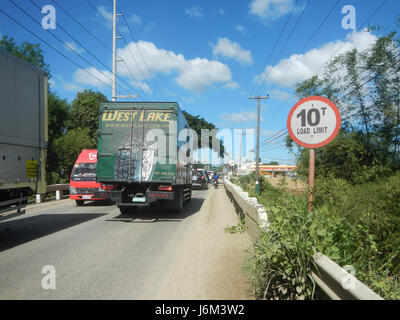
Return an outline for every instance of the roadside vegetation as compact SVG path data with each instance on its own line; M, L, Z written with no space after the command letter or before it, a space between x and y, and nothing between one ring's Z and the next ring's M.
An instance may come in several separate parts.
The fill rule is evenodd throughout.
M324 72L297 85L296 94L300 98L316 95L327 97L337 105L342 116L342 126L339 134L330 144L316 150L315 204L312 214L307 211L307 195L304 189L295 191L288 188L284 179L273 186L266 179L262 179L258 201L265 206L271 225L269 232L263 233L255 245L255 252L253 261L255 290L257 299L314 299L319 297L314 284L309 275L314 253L321 252L341 266L352 265L355 269L357 278L385 299L400 299L400 103L400 43L398 33L394 32L380 37L373 46L362 52L353 50L337 56L326 65ZM297 146L288 136L286 145L297 157L297 178L307 184L309 150ZM236 182L254 198L254 175L239 178Z
M315 284L309 276L311 270L313 254L320 251L341 266L352 265L355 269L357 278L386 299L400 299L400 171L392 176L375 181L355 186L343 180L332 177L324 177L316 179L316 200L314 212L309 213L307 209L307 194L297 194L286 190L283 184L282 188L272 186L267 179L261 179L261 194L257 196L259 203L265 206L271 226L268 232L263 233L254 246L253 269L255 290L257 299L315 299L320 297L315 294ZM256 196L254 190L255 179L253 174L234 181L252 196Z

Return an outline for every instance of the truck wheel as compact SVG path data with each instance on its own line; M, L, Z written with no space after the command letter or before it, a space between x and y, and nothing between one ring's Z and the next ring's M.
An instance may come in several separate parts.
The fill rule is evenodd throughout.
M180 213L183 208L183 191L180 189L178 189L176 193L176 199L174 201L174 211L177 211L175 212Z
M77 206L83 206L84 204L84 200L75 200Z

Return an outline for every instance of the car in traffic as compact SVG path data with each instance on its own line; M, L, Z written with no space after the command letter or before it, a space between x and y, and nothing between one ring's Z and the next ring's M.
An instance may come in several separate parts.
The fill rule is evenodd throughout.
M208 179L206 176L206 175L203 170L196 170L196 169L192 171L192 188L199 188L203 190L209 189L208 188Z

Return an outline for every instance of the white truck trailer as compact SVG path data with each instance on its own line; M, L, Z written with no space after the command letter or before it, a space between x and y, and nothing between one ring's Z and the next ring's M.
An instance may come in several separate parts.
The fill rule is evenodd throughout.
M34 193L42 193L46 192L45 168L48 138L47 103L47 76L43 71L33 66L22 59L0 49L0 182L0 215L15 209L19 212L25 205L28 196Z

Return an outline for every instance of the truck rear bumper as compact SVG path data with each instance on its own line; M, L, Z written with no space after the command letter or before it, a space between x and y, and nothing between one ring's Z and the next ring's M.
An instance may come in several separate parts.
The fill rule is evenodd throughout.
M153 202L159 200L174 200L175 196L174 192L158 191L147 191L145 194L145 202L134 202L126 201L126 196L123 203L122 191L99 191L94 193L94 197L98 198L109 199L116 202L118 206L144 206L148 205ZM128 199L132 199L129 196Z
M107 198L101 197L97 197L94 195L86 194L84 195L70 195L70 199L73 200L83 200L94 201L107 200Z

